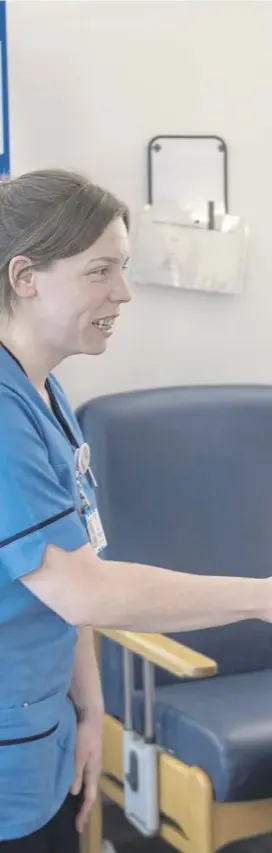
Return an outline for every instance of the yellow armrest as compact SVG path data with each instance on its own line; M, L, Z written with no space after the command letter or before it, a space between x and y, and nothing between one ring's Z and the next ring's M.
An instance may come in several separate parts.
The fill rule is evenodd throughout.
M150 662L162 668L179 677L199 678L208 677L215 675L217 671L217 665L214 661L199 653L179 643L160 634L139 633L135 633L119 630L102 630L100 633L136 654L141 656Z

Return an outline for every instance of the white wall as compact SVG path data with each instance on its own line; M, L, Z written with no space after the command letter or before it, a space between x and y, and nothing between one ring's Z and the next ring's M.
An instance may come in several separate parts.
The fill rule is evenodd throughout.
M95 359L78 357L61 366L59 373L74 404L96 394L138 387L179 383L272 382L272 4L265 2L195 2L182 0L157 2L104 2L8 0L8 21L12 171L17 174L23 170L52 165L77 168L119 194L135 209L146 200L146 145L150 137L158 133L218 133L228 141L230 156L230 206L233 211L247 216L252 228L250 275L246 295L228 302L224 298L174 292L134 290L134 302L123 310L123 318L105 356Z

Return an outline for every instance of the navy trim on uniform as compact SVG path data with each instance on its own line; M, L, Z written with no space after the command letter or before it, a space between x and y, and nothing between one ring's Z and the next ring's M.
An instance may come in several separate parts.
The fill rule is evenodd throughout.
M26 376L27 376L26 372L23 366L19 360L10 350L1 340L0 344L1 346L6 352L13 360L15 362L25 375Z
M44 739L54 734L57 730L59 726L59 722L50 729L42 733L22 738L13 739L5 740L0 740L0 747L13 746L15 745L27 743Z
M47 526L65 517L70 514L72 514L75 510L74 506L73 506L44 521L37 524L32 527L18 533L0 542L0 549L28 535L38 531Z

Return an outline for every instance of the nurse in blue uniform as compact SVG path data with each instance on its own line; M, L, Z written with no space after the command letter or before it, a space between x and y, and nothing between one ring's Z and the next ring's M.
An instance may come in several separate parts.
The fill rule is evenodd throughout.
M65 351L86 351L102 352L120 303L129 299L122 268L127 258L127 211L117 200L78 177L61 173L41 173L0 185L0 340L0 774L0 849L30 851L77 852L79 835L94 799L101 761L101 740L103 705L91 629L78 630L41 601L20 580L41 565L47 544L68 552L75 552L90 542L96 554L103 552L105 540L95 502L95 484L88 447L84 442L77 421L58 382L49 372ZM34 266L43 289L46 281L45 264L59 257L80 254L81 264L62 270L61 304L54 305L54 292L46 289L47 308L44 313L42 296L34 296L32 274ZM99 254L113 254L114 261L96 264L83 252L109 227ZM71 282L73 286L73 314L66 315ZM116 296L105 299L110 284L115 286Z
M124 273L128 256L128 214L124 205L111 195L78 175L54 170L36 172L0 183L0 853L79 853L79 837L94 799L100 767L103 706L91 627L125 627L132 630L176 631L236 621L255 616L271 621L271 581L230 578L198 578L152 567L101 561L106 540L95 502L95 482L90 455L68 402L52 371L67 356L79 353L97 355L104 352L122 303L130 301Z

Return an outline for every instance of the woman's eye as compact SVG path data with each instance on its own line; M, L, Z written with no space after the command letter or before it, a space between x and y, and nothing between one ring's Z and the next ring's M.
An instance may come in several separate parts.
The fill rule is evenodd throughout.
M91 272L92 275L95 275L99 277L106 277L109 273L109 268L107 267L100 267L102 268L93 269Z

